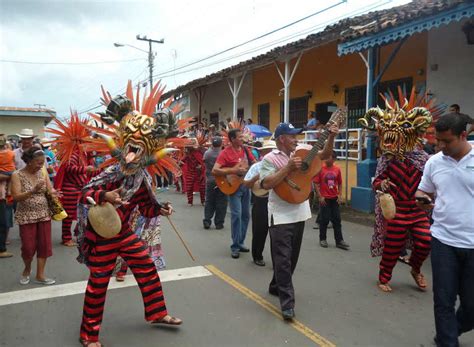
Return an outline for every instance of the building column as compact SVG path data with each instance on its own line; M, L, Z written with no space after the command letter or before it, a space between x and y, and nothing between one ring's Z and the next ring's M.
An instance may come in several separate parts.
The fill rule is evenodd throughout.
M372 186L372 178L375 174L377 164L376 151L376 138L374 132L367 132L367 138L366 159L357 164L357 186L351 188L351 205L354 209L372 214L375 208L375 195ZM374 79L378 53L376 48L372 47L368 49L368 55L367 60L361 55L367 67L367 87L366 110L376 105L375 104L375 90Z
M238 117L237 118L238 102L238 96L245 77L246 75L246 71L240 76L235 76L231 79L233 79L233 84L232 86L229 80L227 80L229 88L233 97L233 120L236 121Z
M275 61L275 65L282 81L284 86L284 122L289 124L289 117L290 95L290 90L291 82L293 78L302 56L303 52L299 54L293 69L291 69L290 63L292 58L289 58L284 61L285 66L284 77L279 67Z

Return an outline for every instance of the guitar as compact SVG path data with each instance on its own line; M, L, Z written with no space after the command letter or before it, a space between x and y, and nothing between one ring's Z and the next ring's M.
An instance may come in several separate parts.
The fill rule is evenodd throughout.
M324 146L326 140L329 136L329 132L328 128L324 128L319 137L310 150L306 149L298 149L293 153L293 157L300 157L302 160L302 164L301 168L290 173L283 181L273 188L275 192L281 199L294 204L301 203L308 199L312 188L312 178L321 170L322 164L321 160L317 154ZM333 113L328 121L337 124L341 124L345 119L347 112L347 108L340 108Z
M226 175L213 175L215 179L216 184L223 194L227 195L231 195L235 193L243 182L245 176L241 176L234 174L228 174ZM241 161L232 168L244 167L242 168L248 168L244 161Z

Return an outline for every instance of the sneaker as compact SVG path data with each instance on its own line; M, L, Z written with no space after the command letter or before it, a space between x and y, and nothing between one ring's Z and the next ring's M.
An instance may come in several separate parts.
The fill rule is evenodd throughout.
M30 283L30 276L24 276L22 275L19 282L22 285L26 285Z
M203 225L204 229L210 229L210 224L205 222L203 222Z
M35 279L35 283L45 285L52 285L56 283L57 282L53 279L47 278L43 278L45 279Z
M263 259L256 259L258 260L254 260L254 263L259 266L263 266L262 267L266 265Z
M231 253L231 257L235 259L239 258L240 257L240 253L237 251L232 251Z
M239 249L240 252L246 253L250 251L249 248L245 247L246 246L241 246Z
M222 225L216 225L216 230L220 230L224 228L224 226Z
M0 258L8 258L13 256L13 254L9 252L5 251L6 252L0 252Z
M350 248L349 243L348 245L345 241L341 241L335 245L337 246L335 247L345 250L349 250Z
M320 242L320 246L324 248L328 248L328 244L326 240L321 240Z
M285 310L282 310L282 315L284 320L293 320L293 319L295 316L294 309L289 309Z
M315 224L313 227L313 229L318 230L319 230L320 226L319 228L319 224Z

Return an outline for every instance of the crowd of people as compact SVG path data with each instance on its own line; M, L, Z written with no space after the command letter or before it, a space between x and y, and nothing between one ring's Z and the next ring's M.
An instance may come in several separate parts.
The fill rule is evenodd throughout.
M71 230L73 221L77 220L83 234L78 241L81 254L91 272L86 292L81 330L81 342L84 346L97 345L107 288L102 285L114 274L116 257L121 256L124 263L116 278L122 281L128 264L137 279L144 298L146 321L180 326L181 319L168 315L155 262L149 255L150 247L136 232L132 216L137 212L147 219L146 225L161 215L170 215L173 207L159 203L148 193L152 187L143 168L136 152L116 154L118 163L114 168L98 169L101 158L90 157L87 162L79 160L79 153L75 151L66 163L59 163L48 139L37 141L32 130L24 128L18 135L21 141L16 150L0 135L0 259L13 256L7 249L9 229L13 226L13 218L19 226L24 266L19 283L24 286L30 282L33 257L37 257L36 283L51 285L56 281L45 274L46 260L52 256L50 195L60 198L68 217L62 220L62 245L75 246ZM419 127L412 142L407 134L406 141L380 141L381 155L372 186L378 193L375 231L371 247L372 255L381 256L377 286L384 292L389 293L393 269L406 246L412 250L408 262L414 280L419 289L425 290L429 287L420 268L431 252L432 261L436 342L438 346L457 346L457 336L474 329L474 150L467 140L474 127L472 119L460 112L458 105L452 105L449 114L441 116L431 128L429 110L412 117L420 117L410 127ZM226 123L212 124L198 123L189 129L178 131L178 138L187 140L178 154L173 152L181 171L174 172L165 168L157 181L159 189L166 189L171 183L184 194L190 207L194 204L194 192L199 193L200 202L204 207L202 223L204 229L224 229L228 206L230 211L230 256L237 260L242 252L250 252L256 266L266 266L263 252L268 234L270 239L273 274L267 291L279 298L282 316L286 321L295 318L295 295L292 278L298 262L305 224L312 216L309 200L290 202L276 191L284 183L295 186L291 176L308 164L304 158L294 155L297 148L310 151L312 147L297 142L303 129L294 128L290 123L280 123L274 130L272 140L256 141L245 127L251 120L236 122L228 119ZM348 251L350 247L343 237L340 211L342 180L341 171L335 163L334 141L340 131L335 123L320 125L314 112L305 129L326 131L328 136L322 149L311 158L323 162L321 170L310 179L320 206L316 223L319 228L319 245L327 249L327 229L331 222L337 248ZM77 208L90 203L90 198L99 204L108 202L118 207L122 228L113 242L99 236L87 221L83 225ZM391 195L396 213L391 219L385 216L379 194ZM368 110L368 122L375 121L374 128L382 139L390 131ZM246 245L247 231L251 219L252 223L252 238L250 250ZM456 299L459 295L461 305L455 310ZM311 140L318 140L317 134L311 134ZM426 135L422 141L417 140L418 135ZM233 190L225 189L222 182Z

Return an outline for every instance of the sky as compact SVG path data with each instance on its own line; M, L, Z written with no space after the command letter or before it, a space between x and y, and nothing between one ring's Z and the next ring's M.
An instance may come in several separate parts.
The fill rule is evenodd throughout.
M165 39L164 44L153 44L155 54L154 81L160 80L170 89L230 66L321 30L345 17L405 4L407 0L346 0L309 1L305 0L242 0L238 1L202 0L198 1L186 0L163 1L157 0L74 0L0 0L0 106L29 107L39 104L54 109L61 118L68 117L71 108L84 113L88 110L98 111L101 84L114 95L122 93L129 78L136 84L148 81L148 54L138 49L148 51L148 43L135 39L139 34L155 40ZM265 37L215 57L181 69L177 68L230 48L308 16L314 13L318 14ZM113 43L130 45L116 48Z

